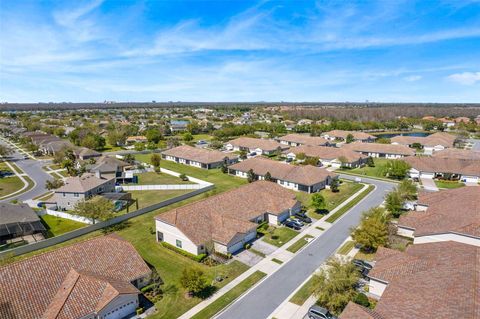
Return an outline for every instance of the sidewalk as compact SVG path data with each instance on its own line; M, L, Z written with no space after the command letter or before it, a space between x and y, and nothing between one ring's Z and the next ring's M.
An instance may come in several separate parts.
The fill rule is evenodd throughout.
M362 193L365 190L370 186L366 184L362 184L365 185L357 192L322 218L313 223L284 245L255 265L223 287L211 297L201 302L178 318L181 319L186 319L190 318L219 298L246 278L251 274L258 270L259 270L267 274L262 280L263 281L275 272L289 261L295 257L295 255L286 249L306 235L310 235L315 237L300 249L297 253L304 249L312 242L320 237L332 224L324 221L330 216L335 213L340 209ZM275 258L282 261L284 264L279 264L271 260ZM316 227L318 227L325 229L321 230ZM249 293L248 291L243 294ZM239 297L242 298L243 295Z

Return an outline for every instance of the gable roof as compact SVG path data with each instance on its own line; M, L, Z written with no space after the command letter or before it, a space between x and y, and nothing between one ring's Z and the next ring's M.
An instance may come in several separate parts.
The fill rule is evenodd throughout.
M424 172L452 173L457 174L471 175L476 176L480 176L480 160L467 160L451 158L428 157L422 156L421 157L415 156L409 156L404 159L411 167L419 171Z
M0 268L0 277L2 281L0 288L0 319L47 318L77 318L72 315L87 314L97 310L118 294L125 293L134 293L135 289L129 283L135 280L148 275L152 272L130 243L115 235L108 235L88 240L48 252L4 266ZM68 295L62 292L67 290L71 291Z
M310 145L314 146L325 145L329 143L330 142L321 137L301 134L289 134L284 136L277 138L278 141L282 141L291 142L303 145Z
M156 216L154 219L167 223L176 227L186 235L191 241L197 245L203 244L211 240L226 244L238 233L244 233L256 227L256 223L250 221L266 212L277 215L293 207L298 204L294 193L274 183L265 181L257 181L223 193L172 210Z
M255 174L264 176L268 172L271 174L272 178L283 180L309 186L322 182L328 177L336 177L337 174L327 171L326 169L310 165L293 165L261 157L255 157L229 166L229 169L238 170L238 171L247 172L251 169L253 170Z
M446 133L438 132L425 137L415 136L396 136L391 138L391 142L406 145L411 145L415 143L418 143L425 146L431 146L431 147L439 145L446 147L453 147L456 136Z
M339 319L384 319L384 317L380 315L373 310L366 308L355 303L351 301L350 301L342 312L339 317Z
M445 190L427 195L420 194L419 203L429 206L426 211L413 211L401 216L397 225L414 229L415 236L452 232L478 237L480 238L480 187L466 187L459 189Z
M116 177L113 175L103 175L99 178L94 175L96 174L90 173L86 173L81 176L69 177L64 180L64 185L59 188L55 190L55 193L70 192L84 193L90 190L106 183L110 181Z
M254 149L259 148L265 151L274 151L279 148L283 150L284 149L288 149L288 146L284 145L272 140L247 137L241 137L230 141L226 143L234 146L243 147L250 149Z
M176 157L195 161L206 164L214 163L223 162L225 158L232 159L239 158L235 155L230 153L224 153L219 151L200 148L190 146L186 145L182 145L162 152L163 155L173 156Z
M333 131L326 132L321 135L327 135L332 137L346 139L349 134L351 134L354 138L356 140L377 139L378 138L374 136L364 132L359 131L355 131L335 130L331 130Z
M292 148L286 152L290 153L294 153L296 155L302 153L309 157L317 157L323 160L331 160L338 159L341 157L347 158L348 162L354 162L367 157L347 148L343 148L320 146L314 146L304 145L296 147Z
M452 148L449 148L433 153L432 157L442 158L459 159L461 159L480 160L480 151L467 150L463 149Z
M403 145L374 143L369 143L353 142L355 143L345 144L341 147L348 149L358 152L380 153L387 154L394 154L398 155L411 156L415 155L415 151L408 147Z
M39 221L39 218L35 211L26 204L11 204L3 202L0 202L0 225L22 222L34 222Z
M99 171L102 173L106 172L105 173L121 171L124 167L130 166L131 164L121 160L114 157L103 155L96 160L95 164L91 165L90 167L90 171Z

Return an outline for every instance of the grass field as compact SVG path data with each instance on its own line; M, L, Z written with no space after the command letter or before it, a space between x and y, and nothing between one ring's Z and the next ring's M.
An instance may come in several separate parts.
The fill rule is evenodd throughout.
M438 180L434 180L435 183L438 188L453 189L462 187L466 186L464 185L466 184L455 181L448 181Z
M146 173L137 174L138 178L138 185L147 185L170 184L194 184L193 182L189 181L184 181L178 177L163 173L150 172L146 172Z
M326 219L325 221L331 223L333 223L345 213L353 207L365 197L372 191L373 191L374 187L373 185L369 185L367 189L365 190L351 201Z
M280 247L293 238L299 234L298 232L289 228L282 226L284 227L279 227L269 226L265 233L265 234L262 238L262 240L266 242L275 246Z
M342 255L346 255L352 250L355 245L356 244L352 241L347 241L338 251L337 253Z
M132 199L138 200L138 208L140 209L160 202L189 192L192 190L150 190L146 191L127 191L132 194ZM129 211L133 211L137 209L133 204L129 209ZM122 210L121 213L126 211L127 210Z
M386 163L391 160L387 160L389 159L374 158L375 167L364 166L359 168L349 169L341 169L338 171L343 171L348 173L352 173L371 177L385 178L384 174Z
M198 313L191 318L194 319L207 319L211 318L216 314L226 307L246 291L267 275L260 271L256 271L249 276L232 289L220 297Z
M0 178L0 198L6 196L15 192L21 189L24 185L24 184L20 178L14 175L12 175L12 176Z
M314 279L317 279L313 276L299 289L289 301L295 304L300 306L304 304L305 302L314 292L316 280Z
M49 215L44 215L40 217L48 231L47 237L59 236L58 235L69 232L89 225L82 223L67 219Z
M308 244L309 241L307 240L313 238L313 236L309 235L305 235L300 239L287 248L287 251L289 251L293 253L295 253L301 249L303 247Z

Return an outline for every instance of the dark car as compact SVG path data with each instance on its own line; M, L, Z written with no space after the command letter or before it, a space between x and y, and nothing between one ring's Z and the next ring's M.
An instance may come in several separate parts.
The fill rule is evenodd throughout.
M292 220L287 220L284 224L285 226L296 230L300 230L301 228L301 226L296 222Z
M304 211L300 211L302 212L297 212L294 216L303 222L308 223L312 223L312 222L311 218L306 215Z
M310 307L307 314L308 318L313 319L337 319L337 317L333 316L328 310L322 307L315 305Z
M353 259L352 262L355 266L361 270L364 269L370 270L374 267L371 264L363 260L357 259Z

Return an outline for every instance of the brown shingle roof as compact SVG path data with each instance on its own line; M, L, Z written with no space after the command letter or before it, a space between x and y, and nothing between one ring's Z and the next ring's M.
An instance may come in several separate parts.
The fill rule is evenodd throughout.
M238 170L238 171L247 172L251 169L253 170L255 174L264 176L268 171L273 178L291 182L308 186L322 182L328 177L336 177L337 174L330 172L323 168L309 165L292 165L261 157L255 157L229 166L229 169Z
M479 277L480 273L480 247L454 242L438 242L426 244L416 244L409 247L406 251L377 261L369 276L383 280L388 281L387 287L374 311L386 319L400 319L423 318L430 319L469 318L480 318L480 282Z
M445 147L453 147L454 142L456 137L452 135L447 133L443 133L439 132L440 133L435 133L425 137L413 136L396 136L391 138L391 142L400 144L405 145L411 145L415 143L418 143L425 146L434 146L441 145Z
M293 192L286 189L274 183L265 181L258 181L230 191L166 212L155 217L156 219L175 226L181 231L193 242L198 245L206 243L210 240L214 240L226 244L238 233L244 233L256 227L256 223L249 221L267 212L272 214L277 215L297 205L298 203Z
M417 236L450 232L454 232L473 236L480 237L480 187L465 187L467 188L447 190L434 193L430 195L421 195L419 202L424 205L428 205L427 211L419 212L410 212L400 217L398 225L410 228L415 229L414 235Z
M451 148L449 148L444 150L436 152L431 156L434 157L443 158L460 159L480 160L480 151L467 150L461 149Z
M193 147L186 145L182 145L162 152L162 154L195 161L206 164L214 163L223 162L225 158L233 159L239 157L233 154L224 153L219 151Z
M349 144L344 144L341 148L346 148L358 152L365 152L376 153L391 154L409 156L415 155L415 151L408 147L403 145L388 144L374 143L366 143L357 142Z
M349 134L350 134L355 138L353 139L357 140L376 139L376 137L367 133L362 132L358 131L351 131L337 130L333 130L325 133L323 134L326 135L333 137L339 138L346 139Z
M288 148L288 146L284 145L272 140L254 138L246 137L242 137L226 142L228 143L235 146L248 148L250 149L254 149L259 148L265 151L274 151L278 149L279 148L283 150Z
M411 167L419 171L425 172L449 173L471 175L476 176L480 176L480 160L468 160L449 158L427 157L421 157L411 156L404 159Z
M115 235L109 235L88 240L29 258L0 268L0 319L45 318L44 313L49 318L76 318L72 314L85 314L94 311L117 293L134 292L133 288L129 283L134 280L146 276L152 272L130 243ZM73 292L66 296L61 293L62 288L67 288Z
M329 143L327 140L321 137L316 136L312 136L301 134L289 134L284 136L277 138L278 141L284 141L291 142L303 145L310 145L314 146L325 145Z
M330 147L320 146L312 146L305 145L292 148L285 152L292 153L296 155L303 153L309 157L318 157L319 159L330 160L337 159L341 157L344 157L351 163L367 157L349 149L345 148Z
M385 318L372 310L361 306L353 302L349 302L346 307L341 314L340 313L339 319L383 319Z
M86 173L81 176L69 177L64 181L64 185L54 191L57 193L68 192L73 192L84 193L94 188L104 184L110 181L116 177L113 175L107 175L105 174L100 177L102 178L98 178L92 173Z

